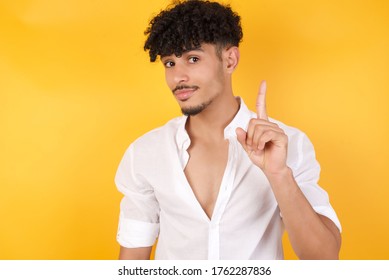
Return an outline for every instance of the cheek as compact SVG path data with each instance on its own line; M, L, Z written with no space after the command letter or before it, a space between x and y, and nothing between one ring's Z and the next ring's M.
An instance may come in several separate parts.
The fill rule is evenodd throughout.
M171 74L170 76L169 73L165 72L165 79L166 83L170 90L172 90L174 86L172 82Z
M218 68L220 67L216 67L213 65L208 66L210 67L204 67L201 72L200 70L199 77L201 79L208 84L214 86L218 84L222 83L222 77L223 79L222 71Z
M214 86L219 88L224 86L225 80L224 72L222 67L217 67L212 70L212 72L208 73L208 77L210 77L210 81L213 85Z

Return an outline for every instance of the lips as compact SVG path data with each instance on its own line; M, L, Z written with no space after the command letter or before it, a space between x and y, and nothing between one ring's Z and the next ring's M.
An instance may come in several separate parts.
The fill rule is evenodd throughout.
M176 98L177 99L180 101L185 101L192 97L195 93L198 88L199 87L193 86L195 87L189 87L177 88L173 91Z
M183 90L179 90L175 92L175 95L177 99L181 101L185 101L189 99L189 98L193 96L196 90L194 89L187 89Z

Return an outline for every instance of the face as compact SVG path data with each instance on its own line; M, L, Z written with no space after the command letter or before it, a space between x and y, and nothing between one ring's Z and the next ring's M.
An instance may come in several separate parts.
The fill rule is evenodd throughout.
M213 102L222 95L226 85L226 78L223 68L223 62L216 53L216 46L209 44L202 44L199 48L185 52L179 57L173 55L162 57L161 60L165 68L165 77L168 86L173 93L184 115L195 115L203 111Z

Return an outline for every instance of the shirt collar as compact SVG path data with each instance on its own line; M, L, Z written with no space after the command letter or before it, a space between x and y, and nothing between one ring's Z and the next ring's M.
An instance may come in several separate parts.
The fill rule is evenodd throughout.
M224 130L224 138L227 139L236 138L236 129L239 127L244 128L242 129L247 130L248 124L250 119L254 117L255 117L251 111L248 108L241 97L236 97L239 101L240 105L239 109L237 113L233 119L227 126Z
M236 131L235 133L236 128L240 127L247 131L249 120L256 115L248 109L242 98L236 97L239 101L240 105L239 109L232 121L228 124L224 130L224 139L236 139ZM176 136L176 140L177 146L181 151L186 151L190 144L190 139L188 134L185 128L185 125L187 120L187 116L182 116L179 124Z

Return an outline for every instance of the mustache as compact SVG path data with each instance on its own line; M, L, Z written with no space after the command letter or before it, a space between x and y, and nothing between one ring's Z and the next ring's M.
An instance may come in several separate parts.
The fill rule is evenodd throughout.
M177 86L172 90L173 94L178 90L187 89L191 89L196 90L200 88L197 86L182 85L178 85L180 86Z

